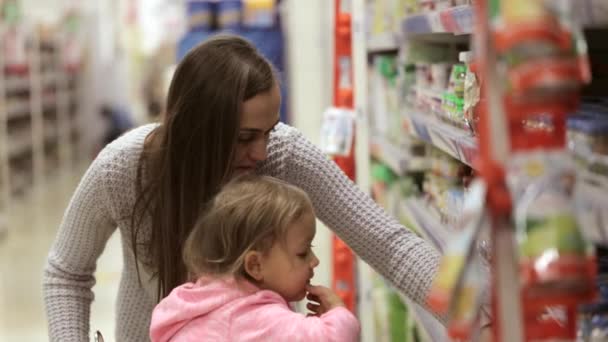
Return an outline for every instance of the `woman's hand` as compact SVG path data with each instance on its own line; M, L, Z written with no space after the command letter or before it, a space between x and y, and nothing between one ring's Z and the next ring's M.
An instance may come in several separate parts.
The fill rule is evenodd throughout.
M309 285L307 288L308 293L306 298L310 301L307 305L307 309L311 311L307 316L320 316L332 309L340 306L344 306L342 299L334 292L330 289L326 287L322 286L315 286Z

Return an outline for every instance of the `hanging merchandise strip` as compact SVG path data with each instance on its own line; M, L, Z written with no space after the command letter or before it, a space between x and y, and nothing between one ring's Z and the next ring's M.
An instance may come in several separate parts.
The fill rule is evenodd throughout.
M352 46L350 0L335 0L334 64L334 107L353 110L353 99L354 87L352 65ZM355 313L356 301L355 255L346 244L334 235L332 239L333 259L333 268L332 287L342 299L349 310ZM346 156L334 156L334 160L350 179L355 180L355 174L354 141L354 137L350 150Z

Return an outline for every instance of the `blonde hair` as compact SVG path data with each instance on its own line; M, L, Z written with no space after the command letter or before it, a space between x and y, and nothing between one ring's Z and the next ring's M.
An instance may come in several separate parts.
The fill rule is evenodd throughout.
M267 252L277 240L284 239L288 226L306 212L313 210L309 197L304 191L294 186L274 178L266 176L245 175L229 182L211 202L185 242L183 257L190 279L194 280L203 275L221 276L226 275L249 277L244 268L244 257L247 252L253 250Z

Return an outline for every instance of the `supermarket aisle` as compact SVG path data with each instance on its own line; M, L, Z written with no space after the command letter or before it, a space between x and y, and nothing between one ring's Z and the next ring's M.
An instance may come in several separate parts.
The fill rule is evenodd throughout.
M0 242L0 341L48 341L42 294L42 273L48 251L53 241L67 203L85 168L83 166L78 172L58 177L48 184L46 189L41 190L39 194L30 196L20 201L12 208L8 219L10 232L6 238ZM122 265L119 235L115 233L109 241L105 251L98 263L96 278L97 283L94 289L96 297L92 307L92 327L105 332L106 337L113 339L112 332L114 328L114 301L118 287L118 282Z

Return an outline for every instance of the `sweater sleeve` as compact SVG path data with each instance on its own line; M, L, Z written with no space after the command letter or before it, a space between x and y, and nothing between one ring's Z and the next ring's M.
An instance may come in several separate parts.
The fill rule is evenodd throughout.
M251 310L248 315L238 320L234 320L231 326L231 333L230 340L249 341L265 341L306 342L310 341L325 342L355 342L359 340L360 330L360 324L354 315L344 307L335 308L319 317L307 317L300 313L293 312L283 303L259 305L256 309Z
M287 181L305 190L310 196L318 218L337 234L355 253L412 300L426 308L426 295L437 271L440 255L432 246L401 225L364 193L330 160L298 131L294 130L290 139L291 143L285 159L284 176Z
M104 249L107 241L116 228L111 212L106 189L108 157L108 149L102 151L86 172L72 197L65 213L56 238L49 253L43 277L43 289L49 333L49 341L89 341L89 326L90 306L94 296L91 289L95 283L94 274L98 258Z

